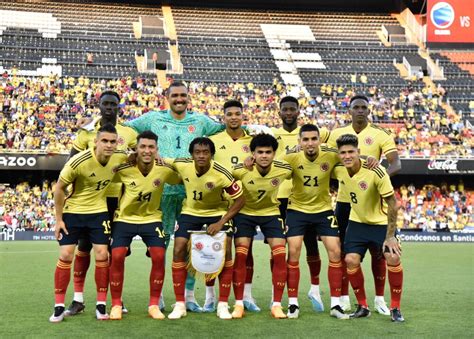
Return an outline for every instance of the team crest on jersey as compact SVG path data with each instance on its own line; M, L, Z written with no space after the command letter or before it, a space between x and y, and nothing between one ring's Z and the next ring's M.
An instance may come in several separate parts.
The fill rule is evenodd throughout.
M188 128L188 132L190 133L194 133L196 129L194 125L189 125Z
M250 149L248 145L243 145L242 147L242 151L246 153L249 153L250 151Z
M161 180L159 179L157 179L153 181L153 187L159 187L161 183Z
M123 138L124 137L119 136L117 140L117 144L119 145L123 145L125 142Z
M222 248L222 244L219 242L215 242L212 244L212 248L215 252L219 252Z
M280 180L277 178L275 178L271 180L271 184L273 187L277 187L280 183Z
M372 137L368 136L370 137L366 137L365 140L365 144L369 146L373 144L374 141Z
M321 171L325 172L329 170L329 163L325 162L321 164L320 167Z
M204 247L203 243L201 242L196 242L194 245L196 250L201 251Z
M368 189L368 185L365 181L361 181L360 183L359 181L359 185L358 183L360 189L365 191L366 190Z
M207 182L205 185L205 187L209 190L211 190L215 188L215 187L214 183L210 182Z

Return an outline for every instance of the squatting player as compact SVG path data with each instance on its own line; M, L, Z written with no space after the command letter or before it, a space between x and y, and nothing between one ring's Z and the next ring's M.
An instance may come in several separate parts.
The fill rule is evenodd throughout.
M127 159L125 152L116 151L118 135L115 127L111 124L106 124L100 127L96 135L95 148L88 149L72 157L65 165L61 172L55 188L54 197L56 217L55 235L60 245L60 253L55 272L54 284L55 288L55 305L54 314L49 318L50 322L59 322L63 320L65 313L64 301L66 292L70 279L71 267L75 249L79 239L84 235L92 242L95 255L95 277L97 292L96 319L104 320L109 318L106 309L106 304L109 279L109 267L108 248L110 233L110 221L106 203L105 192L113 177L115 167ZM71 193L66 198L68 185L72 185Z
M112 230L111 251L112 258L110 272L110 287L112 298L112 308L110 314L110 319L119 321L122 317L122 306L121 301L124 277L124 268L125 256L134 236L139 235L148 248L152 263L150 275L150 296L148 312L153 319L165 319L158 305L163 285L165 270L164 263L165 255L164 232L162 226L162 212L158 208L165 183L170 184L177 184L181 182L179 175L168 165L160 165L155 162L157 151L157 137L152 131L145 131L137 136L137 155L135 164L127 163L120 165L116 170L114 181L121 183L122 191L118 209L115 216Z
M358 136L359 146L361 151L361 155L373 157L379 161L383 153L389 164L387 171L390 177L394 175L401 170L401 164L393 137L390 132L368 121L369 110L369 105L368 98L362 95L358 95L351 98L349 111L352 118L352 123L346 126L338 128L332 131L327 143L331 147L337 148L336 140L343 134L352 134ZM370 248L372 269L374 277L375 289L375 295L374 305L377 312L384 315L390 315L384 299L384 294L386 270L386 265L384 257L376 248ZM338 221L340 233L341 243L344 243L345 229L346 231L350 210L350 197L346 196L340 189L338 192L335 214ZM342 306L345 311L350 310L350 302L348 292L348 280L344 274L342 292Z
M124 151L135 147L137 133L131 128L117 123L119 108L120 96L114 91L108 90L101 93L99 100L99 106L101 117L90 130L84 128L79 131L71 149L70 158L78 153L85 150L94 148L96 135L99 128L109 123L115 126L118 135L117 144L117 149ZM93 246L88 238L79 238L78 246L74 261L74 296L72 302L66 311L65 316L72 316L82 312L85 307L83 294L86 276L90 263L90 252ZM106 191L107 205L110 220L112 220L118 203L118 198L120 194L120 184L110 183Z
M353 318L368 317L370 313L365 295L364 278L360 265L368 248L374 247L383 252L388 266L388 277L391 293L391 319L395 322L403 322L404 319L400 311L400 303L403 279L403 270L400 259L401 255L401 246L396 236L397 205L390 179L385 169L381 165L369 170L365 160L361 159L357 136L350 134L344 134L337 139L338 150L342 165L336 166L335 171L343 191L350 198L351 210L344 245L345 259L347 266L347 273L358 302L357 310L349 316Z
M179 319L186 316L185 295L185 283L187 272L186 268L187 264L189 235L188 231L200 230L207 224L207 234L214 235L220 231L233 232L231 220L243 206L245 202L241 188L227 169L211 159L215 152L215 144L208 138L201 137L193 140L189 147L189 152L192 156L192 159L181 158L175 159L172 165L181 176L186 190L186 196L175 234L172 269L173 282L176 299L176 303L172 312L168 315L168 319ZM217 307L217 316L221 319L232 319L228 309L228 299L232 283L233 264L231 251L232 237L228 233L224 267L219 276L219 301ZM228 208L228 201L221 198L225 191L233 201L232 207Z
M300 273L299 266L299 260L304 236L310 234L320 237L327 251L329 260L328 272L331 300L331 308L330 315L339 319L349 319L342 309L340 304L341 288L343 272L343 266L341 260L341 247L337 222L332 207L329 186L332 170L339 161L336 149L320 146L319 131L318 126L307 124L301 127L299 131L299 144L302 151L289 153L283 156L284 160L288 162L293 170L293 185L289 200L286 220L288 249L288 295L289 299L288 318L298 318L299 313L298 296L298 289Z
M274 160L278 144L277 140L273 136L266 134L260 134L253 137L250 146L255 162L255 167L252 171L247 169L242 165L236 166L233 172L233 176L242 182L246 203L244 207L234 218L234 223L236 228L235 239L236 254L234 267L233 282L236 303L232 314L232 318L242 318L244 314L243 296L246 271L247 254L252 243L252 239L256 233L255 228L259 225L271 249L273 262L272 269L273 299L271 313L274 318L287 318L281 307L281 301L285 286L287 274L284 223L279 210L279 202L277 198L278 190L284 180L291 178L292 170L288 163Z

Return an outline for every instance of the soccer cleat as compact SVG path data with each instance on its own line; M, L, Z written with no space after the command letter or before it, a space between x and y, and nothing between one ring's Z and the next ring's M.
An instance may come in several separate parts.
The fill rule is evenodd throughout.
M54 308L54 313L50 316L49 321L52 323L57 323L62 322L65 316L65 307L63 306L57 306L55 307Z
M124 314L128 314L128 310L123 303L123 301L121 306L122 308L122 313Z
M244 307L240 305L234 305L234 309L232 313L232 318L236 319L240 319L243 318L245 314Z
M186 310L186 306L181 302L177 302L174 307L172 312L168 315L168 319L174 320L179 319L186 316L187 314Z
M207 299L203 307L203 312L206 313L212 313L216 311L216 302L214 298L212 298L208 300Z
M118 305L111 307L110 315L110 319L113 320L121 320L122 318L123 309L122 308L123 306Z
M370 317L371 313L369 309L359 304L356 304L357 307L355 312L349 315L350 318L353 319L357 318Z
M404 322L405 320L401 313L400 309L396 308L394 308L390 310L391 316L391 321L394 322Z
M256 300L254 298L250 298L248 299L244 299L243 301L245 310L247 310L250 312L259 312L261 311L260 307L256 304Z
M345 320L350 319L349 315L344 313L344 311L340 305L335 305L337 306L332 307L330 311L330 316L334 317L338 319Z
M272 306L271 310L271 314L273 318L280 319L286 319L287 317L287 316L283 311L282 306Z
M85 307L84 303L73 300L69 307L68 308L64 313L64 316L74 316L80 313L84 312Z
M198 313L202 313L203 311L202 307L195 301L186 301L185 306L186 304L186 310L191 312Z
M349 296L346 296L342 297L341 295L340 300L340 305L343 311L345 312L349 312L351 310L351 306Z
M287 317L290 319L297 319L299 316L299 306L292 304L288 307Z
M320 295L316 295L314 294L308 293L308 297L310 300L312 304L313 310L316 312L323 312L324 310L324 306L322 301Z
M392 315L386 304L384 300L379 300L375 299L374 301L375 311L380 314L388 316Z
M102 304L97 304L96 307L96 319L99 320L108 320L109 318L109 316L106 311L106 305ZM121 310L121 306L119 306L120 308Z
M161 311L158 305L153 305L148 307L148 313L150 317L154 319L161 320L165 319L165 317L163 313Z
M217 315L220 319L224 320L228 320L232 319L232 316L229 311L228 303L226 302L219 302L217 306Z

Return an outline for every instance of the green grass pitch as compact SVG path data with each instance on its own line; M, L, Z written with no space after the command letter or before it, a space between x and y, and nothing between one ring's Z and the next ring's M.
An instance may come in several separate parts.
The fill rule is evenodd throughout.
M18 337L35 338L66 337L71 338L94 337L173 337L184 338L261 337L284 338L333 337L370 337L379 338L388 336L426 338L441 337L472 337L474 291L474 248L472 244L435 244L405 243L403 248L404 286L402 310L406 320L405 324L393 324L388 317L374 314L367 319L341 321L330 317L327 311L323 313L314 313L306 296L309 286L308 270L305 261L301 259L300 308L300 318L293 320L276 320L271 318L268 309L271 290L271 279L269 271L269 247L258 240L254 245L255 268L253 293L262 309L261 313L247 313L244 319L227 321L219 320L215 314L191 314L179 321L157 321L147 317L149 259L145 257L145 246L140 242L134 242L132 256L127 259L123 300L130 312L122 321L97 321L94 317L95 292L93 269L89 269L85 290L86 312L57 324L49 324L48 319L53 309L53 276L59 246L54 242L0 242L0 338ZM327 281L327 258L324 252L322 256L321 288L326 309L329 305L329 291ZM165 287L166 315L170 312L174 297L172 289L170 267L168 263ZM370 270L370 260L366 260L364 267L369 304L372 305L374 294L373 280ZM205 288L203 282L198 282L196 292L199 303L203 303ZM71 301L73 289L71 280L67 296L67 304ZM387 283L386 300L390 299ZM355 304L355 298L351 295L351 301ZM229 302L233 305L233 296Z

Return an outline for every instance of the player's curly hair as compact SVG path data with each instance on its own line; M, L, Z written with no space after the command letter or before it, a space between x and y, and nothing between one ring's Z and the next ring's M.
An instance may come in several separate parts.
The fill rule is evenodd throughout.
M214 156L215 152L215 145L212 140L206 137L198 137L194 139L193 139L189 146L189 153L192 154L196 145L209 146L210 151L212 156Z
M102 92L100 96L99 101L105 96L108 95L116 97L119 102L120 102L120 98L119 94L115 91L111 90L106 90Z
M252 139L250 145L251 152L254 152L257 147L270 147L275 151L277 150L278 146L278 141L272 135L263 133L261 134L255 135Z
M243 106L241 102L237 100L233 99L225 102L223 108L224 112L227 108L232 107L237 107L241 109L243 109Z
M287 96L283 97L280 101L279 106L281 109L282 104L288 102L292 102L296 104L297 106L298 107L299 107L299 103L297 99L295 97L291 96Z

